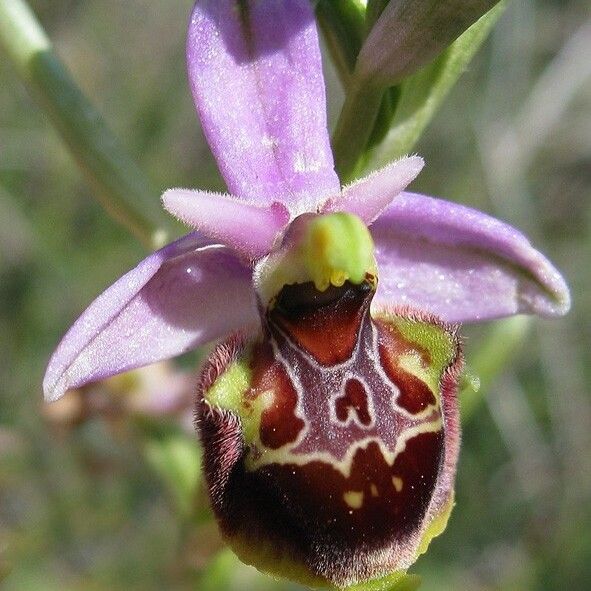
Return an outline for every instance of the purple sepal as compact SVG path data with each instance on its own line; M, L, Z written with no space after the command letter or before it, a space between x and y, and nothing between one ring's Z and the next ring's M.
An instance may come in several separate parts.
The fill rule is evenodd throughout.
M200 0L195 6L190 19L187 42L187 59L189 79L202 127L230 193L265 206L279 199L295 214L314 209L317 202L339 192L340 184L334 169L327 128L321 58L314 16L308 0L277 0L270 2L223 0Z
M58 399L66 390L134 368L178 355L202 344L242 328L247 332L259 324L249 269L241 264L227 247L210 242L192 233L152 254L117 281L93 302L74 324L62 340L50 360L43 383L46 400L51 401Z
M564 279L549 261L533 247L525 236L507 224L473 209L442 200L410 193L402 193L371 226L376 248L376 256L380 272L378 290L375 301L378 306L405 304L434 314L449 322L475 322L523 313L533 313L548 317L566 314L570 306L570 294Z

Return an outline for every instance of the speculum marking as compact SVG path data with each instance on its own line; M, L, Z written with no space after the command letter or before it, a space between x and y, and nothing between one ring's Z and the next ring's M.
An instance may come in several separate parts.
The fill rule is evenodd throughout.
M346 425L351 416L360 424L364 426L368 426L372 424L372 419L369 408L368 395L364 386L358 379L350 379L346 382L344 395L338 397L335 401L335 413L338 420Z

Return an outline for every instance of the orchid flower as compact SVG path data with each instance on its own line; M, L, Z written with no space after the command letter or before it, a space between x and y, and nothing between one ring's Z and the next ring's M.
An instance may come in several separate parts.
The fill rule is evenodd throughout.
M524 312L556 317L569 309L569 292L559 272L517 230L481 212L438 199L403 191L424 166L417 155L401 159L343 188L335 172L326 124L325 95L317 33L309 0L200 0L190 18L187 47L189 80L202 126L229 191L228 195L172 188L163 195L164 207L196 230L149 256L97 298L68 331L50 360L44 383L46 399L57 400L67 389L180 354L211 341L222 340L202 369L197 396L197 416L212 504L224 536L238 555L261 570L314 585L341 587L406 570L444 528L452 506L459 437L457 386L462 360L457 323L483 321Z

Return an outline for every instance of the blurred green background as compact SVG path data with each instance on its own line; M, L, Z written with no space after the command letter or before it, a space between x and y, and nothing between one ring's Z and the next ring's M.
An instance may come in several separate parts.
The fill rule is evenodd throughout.
M588 1L515 0L416 148L428 163L413 189L479 207L523 229L565 274L572 288L574 307L566 319L551 321L534 319L526 339L472 408L464 429L455 511L447 531L413 569L424 577L423 590L591 590L591 224L591 14ZM195 439L172 418L160 422L130 409L116 394L122 383L86 393L94 402L87 404L80 397L52 410L42 406L41 381L47 359L67 327L96 295L146 254L142 247L101 210L62 142L0 52L0 582L6 590L124 590L178 589L255 591L298 588L263 577L222 551L200 484L192 500L198 449ZM159 190L174 186L222 188L214 162L204 144L184 77L184 33L191 0L38 0L31 3L72 74ZM331 121L337 115L342 93L327 63ZM465 330L468 356L478 354L486 328ZM193 375L197 355L184 358L164 381ZM500 354L506 344L500 339L486 356Z

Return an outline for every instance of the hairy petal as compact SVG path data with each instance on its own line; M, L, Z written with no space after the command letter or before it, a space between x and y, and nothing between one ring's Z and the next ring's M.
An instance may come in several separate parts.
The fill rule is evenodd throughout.
M324 81L314 16L308 0L276 0L272 2L225 0L200 0L195 6L190 20L187 44L187 60L190 83L203 129L230 192L240 197L255 200L264 205L280 198L295 214L312 209L319 200L339 191L340 186L334 168L327 130Z
M407 304L435 314L449 322L473 322L523 313L535 313L547 317L565 314L570 306L570 294L562 276L542 254L533 248L525 236L507 224L478 211L446 201L410 193L402 193L370 228L376 247L376 256L380 272L376 302L382 305Z
M66 390L134 368L178 355L199 345L239 329L249 330L258 323L250 271L240 263L226 246L212 244L192 233L150 255L135 268L123 276L93 302L74 324L62 340L49 362L43 384L46 400L51 401L58 399Z
M285 227L289 220L289 213L282 204L275 202L269 207L262 207L250 204L228 195L197 190L179 189L170 189L163 194L162 199L165 208L182 221L192 226L213 240L230 246L246 259L255 260L267 254L271 248L279 232Z
M425 165L423 159L418 156L410 156L395 161L344 188L341 195L329 198L320 208L320 212L343 211L357 215L367 224L373 222L392 201L398 195L413 181Z

